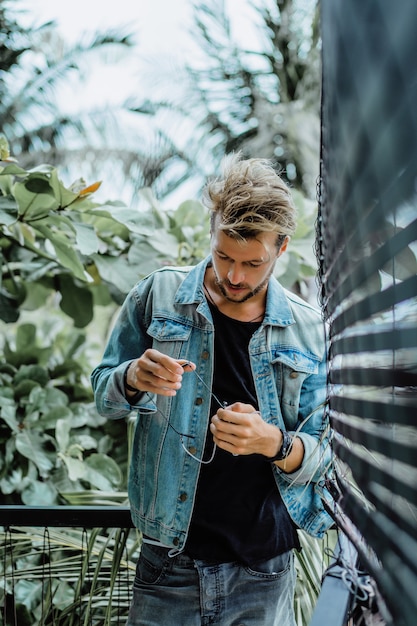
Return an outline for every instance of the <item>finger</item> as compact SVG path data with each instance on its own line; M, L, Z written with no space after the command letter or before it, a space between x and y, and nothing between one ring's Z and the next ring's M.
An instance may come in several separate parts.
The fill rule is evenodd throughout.
M246 414L238 413L228 407L226 408L219 408L216 415L217 415L219 419L225 422L238 425L247 420Z
M256 412L256 409L250 404L248 404L240 402L236 402L226 407L229 409L235 412L246 413L251 413Z
M180 359L176 361L180 364L184 371L193 371L196 369L196 365L193 362L182 359Z
M153 375L171 382L180 382L182 378L183 369L177 361L155 350L149 349L144 354L144 367L150 371ZM142 362L140 358L138 362Z
M240 454L244 453L243 441L235 436L221 433L215 429L213 423L210 427L213 436L213 440L219 448L229 452L236 456Z

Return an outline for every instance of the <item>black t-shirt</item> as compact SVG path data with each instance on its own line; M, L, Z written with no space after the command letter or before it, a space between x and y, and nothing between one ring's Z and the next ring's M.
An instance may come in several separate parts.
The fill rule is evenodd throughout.
M297 533L276 486L271 466L262 455L235 456L218 448L212 462L201 466L201 470L192 520L185 550L192 557L218 562L238 561L246 565L253 565L258 561L269 559L299 545ZM239 401L251 404L258 409L248 352L248 346L251 336L261 323L237 321L226 316L210 304L215 327L215 348L213 393L220 402L230 404ZM210 458L213 450L213 439L209 430L204 457L205 461ZM215 414L219 407L218 401L212 399L211 415Z

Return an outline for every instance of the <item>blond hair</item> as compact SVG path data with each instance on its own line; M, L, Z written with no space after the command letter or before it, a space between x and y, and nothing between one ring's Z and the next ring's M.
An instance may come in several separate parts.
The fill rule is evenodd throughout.
M276 172L269 160L261 158L241 159L241 153L227 155L222 161L222 176L207 183L203 195L203 201L211 212L211 226L213 231L215 226L224 231L228 235L236 239L254 238L259 234L265 232L277 232L277 244L279 248L286 236L292 236L296 228L296 209L289 188Z

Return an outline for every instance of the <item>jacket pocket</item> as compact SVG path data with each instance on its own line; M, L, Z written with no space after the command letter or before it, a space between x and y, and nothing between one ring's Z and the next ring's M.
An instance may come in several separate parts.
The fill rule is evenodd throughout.
M293 348L275 350L273 354L273 359L272 363L274 368L281 393L281 408L284 420L288 428L295 430L299 421L303 419L303 416L299 415L300 400L303 383L307 377L318 373L319 367L319 359L314 355L310 355Z
M149 326L147 330L148 335L158 342L173 341L179 341L183 342L189 339L191 332L191 326L182 324L182 323L175 320L163 318L154 318Z

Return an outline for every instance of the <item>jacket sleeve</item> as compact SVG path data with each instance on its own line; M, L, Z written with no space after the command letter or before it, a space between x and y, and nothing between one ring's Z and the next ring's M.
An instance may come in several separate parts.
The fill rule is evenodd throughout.
M141 411L150 411L154 410L153 398L151 394L145 393L138 397L136 406L132 406L124 395L124 373L130 362L140 356L151 345L151 341L147 334L143 322L138 287L137 285L128 295L120 311L106 346L101 363L92 371L91 380L97 409L100 414L111 419L125 418L131 411L140 407Z

